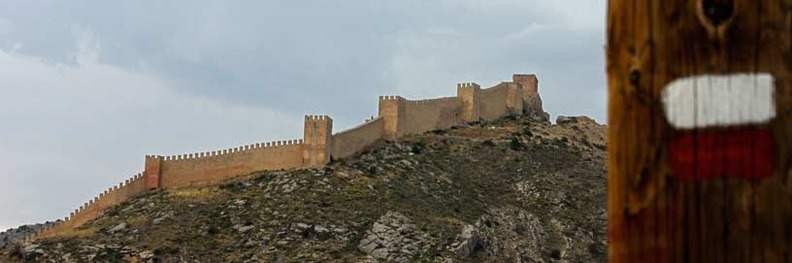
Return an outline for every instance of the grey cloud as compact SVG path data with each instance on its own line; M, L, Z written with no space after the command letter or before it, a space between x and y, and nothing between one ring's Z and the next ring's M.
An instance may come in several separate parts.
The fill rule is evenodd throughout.
M144 155L185 153L219 149L268 140L297 139L302 129L301 117L272 110L232 104L177 92L164 81L148 75L126 71L90 60L93 55L82 55L81 63L75 66L66 66L12 53L0 52L0 78L5 83L3 92L8 96L0 96L0 118L6 127L0 137L0 175L4 176L0 189L0 204L7 209L0 217L0 224L9 225L40 221L61 217L106 188L124 180L142 169Z
M125 2L121 3L83 0L66 2L50 0L7 3L0 15L25 25L25 29L7 37L6 42L22 41L24 53L39 55L58 61L68 62L74 31L84 29L92 31L103 48L102 62L133 70L146 70L173 81L184 91L251 105L267 105L299 113L311 101L310 96L329 97L341 93L347 95L319 105L317 109L352 114L358 110L354 103L394 89L393 80L382 77L390 72L389 61L403 35L433 28L446 28L466 35L454 43L419 43L427 47L442 44L457 50L475 50L485 41L492 41L485 52L475 53L485 59L507 56L517 62L520 53L509 53L508 43L497 42L495 38L515 33L532 24L560 24L566 27L555 27L561 34L582 24L592 24L587 29L601 31L605 19L597 21L603 8L592 10L579 10L604 5L604 1L581 0L564 2L499 0L495 1L392 1L388 2L354 1L252 1L231 3L211 1ZM599 46L602 38L587 38L577 44ZM452 72L473 71L461 64L443 70ZM531 45L535 39L525 39L524 44ZM36 10L46 10L46 15L38 15ZM560 50L554 45L545 51ZM474 66L479 60L465 62ZM521 61L531 61L530 56Z

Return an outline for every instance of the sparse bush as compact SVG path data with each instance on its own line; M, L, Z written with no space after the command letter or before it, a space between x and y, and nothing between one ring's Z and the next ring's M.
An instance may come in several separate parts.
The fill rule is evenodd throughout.
M523 224L520 224L516 225L514 230L517 234L522 235L526 234L528 230Z
M20 245L14 245L11 252L9 256L10 259L14 259L19 260L25 259L25 255L23 249L24 248Z
M123 257L117 250L113 249L106 248L101 250L100 251L93 260L96 262L124 262Z
M561 259L561 251L558 249L552 249L549 253L549 255L548 256L553 259L557 259L555 260Z
M270 173L266 173L259 175L256 179L257 182L266 182L270 181L275 178L275 175L274 175Z
M240 182L230 182L220 186L220 189L230 191L238 191L244 189L244 184Z
M568 147L569 140L565 137L560 137L562 138L557 138L552 140L551 143L552 143L559 147L563 148Z
M511 139L510 144L510 148L515 151L519 151L523 149L526 146L517 138L515 137Z
M423 153L427 146L427 142L425 139L421 139L413 144L412 147L411 152L415 154L419 154Z
M605 151L607 150L607 146L602 144L594 144L594 146L598 149L603 150L601 151Z
M499 224L496 222L488 220L485 220L484 223L485 226L489 228L493 228L498 226Z
M607 249L603 246L601 244L593 243L595 244L590 244L588 248L590 253L593 255L606 255Z
M212 236L219 234L220 230L216 227L214 226L210 226L208 230L207 229L207 234L211 235Z
M159 256L159 257L172 254L178 254L180 250L176 247L165 246L163 247L154 249L153 254L154 252L155 256Z
M367 167L368 173L368 175L373 176L377 174L378 170L376 166L375 165L371 165Z
M118 216L119 212L119 207L113 207L112 209L108 209L106 213L107 216L112 217Z

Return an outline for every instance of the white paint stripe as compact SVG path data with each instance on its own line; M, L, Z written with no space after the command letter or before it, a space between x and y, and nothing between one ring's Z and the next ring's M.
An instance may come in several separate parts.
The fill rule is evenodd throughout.
M775 91L774 80L771 74L760 74L705 75L678 79L667 85L664 90L662 99L665 109L666 118L672 126L678 129L687 129L741 125L761 124L772 120L775 116Z

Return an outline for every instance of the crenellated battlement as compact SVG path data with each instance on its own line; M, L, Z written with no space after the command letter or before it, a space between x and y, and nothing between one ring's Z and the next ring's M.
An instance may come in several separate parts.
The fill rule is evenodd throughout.
M262 171L319 167L326 165L331 159L344 158L361 151L380 140L394 140L406 135L448 128L468 122L496 119L511 114L529 112L523 106L530 107L531 112L542 112L540 99L538 109L535 105L538 98L536 87L538 81L534 75L513 75L514 82L504 82L484 90L479 84L471 82L457 84L457 96L422 100L408 100L400 96L379 96L378 115L353 128L333 134L333 119L326 115L305 115L303 139L255 143L219 150L164 156L158 155L145 155L145 171L105 190L72 212L68 216L34 235L25 238L25 243L40 238L52 237L63 231L75 228L96 217L107 209L139 194L152 189L218 184L229 178Z
M379 101L401 101L405 100L404 98L400 96L390 95L388 96L379 96Z
M331 120L331 118L327 115L306 115L305 118L306 121L318 121L327 120Z
M164 156L154 156L166 162L177 161L183 161L207 158L209 158L228 154L243 153L249 151L270 148L299 145L303 144L303 139L297 140L289 140L268 142L245 145L237 147L220 150L187 154Z
M458 83L457 86L458 89L468 89L472 88L476 89L480 89L480 85L476 83L472 82L467 82L469 83Z

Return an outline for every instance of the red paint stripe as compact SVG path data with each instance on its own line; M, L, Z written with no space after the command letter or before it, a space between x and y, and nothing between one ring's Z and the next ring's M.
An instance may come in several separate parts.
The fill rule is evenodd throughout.
M720 131L696 132L685 133L671 140L669 144L669 160L672 171L671 176L676 179L684 181L695 181L722 178L740 178L754 180L762 179L771 176L775 168L775 140L770 132L756 128Z

